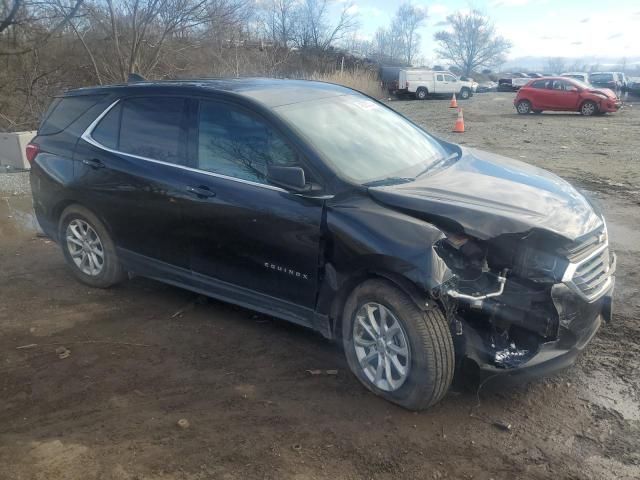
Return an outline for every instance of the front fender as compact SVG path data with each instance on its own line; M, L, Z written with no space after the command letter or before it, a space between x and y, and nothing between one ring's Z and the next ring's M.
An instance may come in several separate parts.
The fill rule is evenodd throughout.
M342 312L340 307L350 292L356 285L373 276L384 277L395 283L423 307L428 293L451 278L452 273L436 252L433 245L445 236L440 229L431 224L377 203L368 196L360 195L327 206L326 228L327 239L323 260L324 267L317 307L318 312L335 318Z

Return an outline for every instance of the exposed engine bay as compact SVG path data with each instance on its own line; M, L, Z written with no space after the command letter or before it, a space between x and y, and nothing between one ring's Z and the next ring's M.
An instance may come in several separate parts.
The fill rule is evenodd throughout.
M574 242L541 230L533 230L523 234L506 234L490 240L479 240L463 234L446 232L446 236L436 244L436 251L455 275L438 292L453 328L458 353L480 364L487 364L499 369L508 369L520 366L538 354L543 346L559 342L562 328L570 332L578 338L583 335L581 322L584 306L595 303L608 288L615 263L610 261L605 225Z

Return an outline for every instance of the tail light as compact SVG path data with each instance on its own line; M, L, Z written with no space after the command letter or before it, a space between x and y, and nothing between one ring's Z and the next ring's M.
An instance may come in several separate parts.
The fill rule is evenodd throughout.
M40 151L40 147L36 144L32 143L30 143L26 146L25 150L26 156L28 161L31 166L37 155Z

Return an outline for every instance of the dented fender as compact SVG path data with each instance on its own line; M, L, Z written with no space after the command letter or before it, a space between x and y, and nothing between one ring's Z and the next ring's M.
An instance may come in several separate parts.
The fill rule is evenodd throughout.
M325 220L326 238L321 260L323 272L318 301L318 312L335 317L339 315L341 306L353 287L368 277L377 276L386 278L407 293L422 308L429 292L452 278L452 273L437 253L433 245L445 236L442 231L433 225L392 209L382 208L366 194L352 194L348 198L336 199L327 203Z

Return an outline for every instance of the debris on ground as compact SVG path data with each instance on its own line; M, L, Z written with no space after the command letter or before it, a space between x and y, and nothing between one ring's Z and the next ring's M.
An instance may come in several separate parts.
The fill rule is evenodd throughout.
M512 428L511 424L505 422L499 421L494 421L493 423L492 421L492 425L501 430L506 431L510 431Z
M180 428L185 429L189 428L190 427L190 423L187 419L183 418L178 420L177 424Z
M59 359L65 359L71 356L71 351L65 347L64 346L60 346L55 349L55 353L57 354Z

